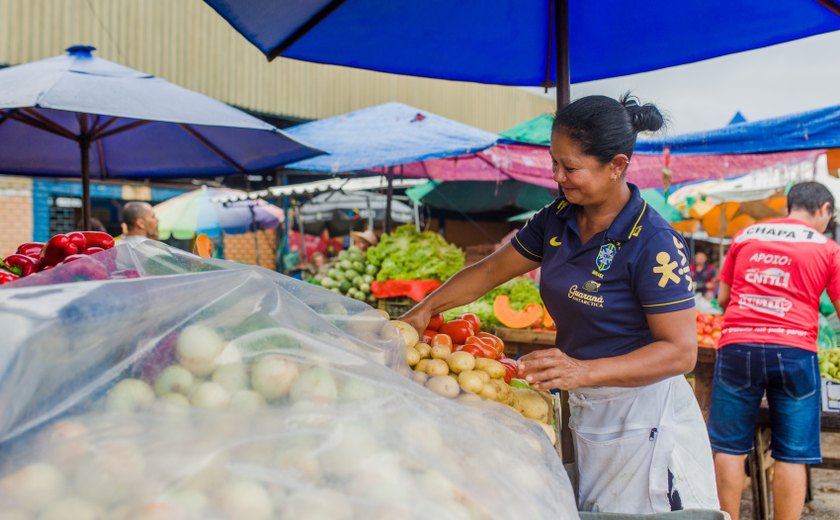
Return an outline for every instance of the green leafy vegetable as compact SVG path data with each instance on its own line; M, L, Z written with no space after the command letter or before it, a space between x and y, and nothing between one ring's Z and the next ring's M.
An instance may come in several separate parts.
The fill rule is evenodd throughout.
M434 280L445 281L464 266L464 258L462 250L456 246L448 243L439 234L429 231L417 232L413 225L407 224L397 228L393 233L383 235L378 245L367 250L367 261L378 268L377 280Z

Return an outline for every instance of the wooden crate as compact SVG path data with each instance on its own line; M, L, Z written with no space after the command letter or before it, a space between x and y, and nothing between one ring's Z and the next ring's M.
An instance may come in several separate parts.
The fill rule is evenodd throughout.
M377 300L377 308L386 311L394 320L412 308L417 302L407 297L399 297L397 298L385 298Z
M517 357L533 351L548 348L555 345L555 341L556 333L552 331L545 331L525 329L496 328L490 331L504 341L505 345L505 352L508 357Z

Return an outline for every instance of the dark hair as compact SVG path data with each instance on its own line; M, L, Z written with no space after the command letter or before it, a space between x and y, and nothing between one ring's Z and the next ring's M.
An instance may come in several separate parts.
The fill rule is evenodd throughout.
M626 93L618 100L605 96L597 95L581 98L557 111L553 125L552 132L565 131L580 144L584 153L595 157L603 164L610 162L616 154L623 154L631 158L635 145L637 134L642 131L657 131L665 124L664 118L655 105L651 104L640 105L638 99Z
M136 228L136 223L138 219L142 218L149 209L151 209L151 205L145 202L129 202L123 207L122 214L122 221L126 226L128 230L132 230Z
M787 201L788 213L794 209L805 209L809 214L814 215L826 202L830 203L832 213L835 207L835 201L831 192L823 185L817 182L804 182L794 185L787 194Z

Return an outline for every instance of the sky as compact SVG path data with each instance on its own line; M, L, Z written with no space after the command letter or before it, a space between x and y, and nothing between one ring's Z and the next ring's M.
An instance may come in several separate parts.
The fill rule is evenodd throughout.
M716 128L726 125L739 109L748 121L757 120L840 104L840 31L774 46L657 71L572 85L571 95L572 99L592 94L602 94L616 97L629 89L643 101L655 103L670 120L666 133L670 135Z

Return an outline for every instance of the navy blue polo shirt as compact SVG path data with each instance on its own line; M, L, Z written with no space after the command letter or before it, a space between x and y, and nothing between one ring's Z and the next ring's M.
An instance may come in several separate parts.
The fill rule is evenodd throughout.
M580 207L570 203L562 196L538 212L512 240L513 247L524 257L541 263L541 296L557 327L556 345L565 353L577 359L593 359L623 355L653 342L646 318L647 314L665 313L694 307L694 296L689 268L688 250L684 240L673 227L643 200L637 187L630 184L631 198L607 230L596 235L583 245L575 217Z

